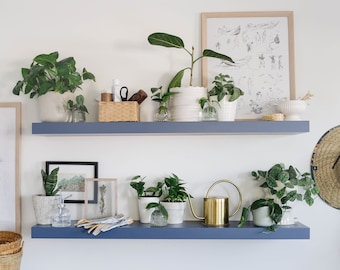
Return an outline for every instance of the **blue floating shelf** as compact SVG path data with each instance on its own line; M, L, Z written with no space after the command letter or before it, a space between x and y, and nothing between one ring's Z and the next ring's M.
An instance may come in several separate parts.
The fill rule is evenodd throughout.
M32 123L32 134L53 135L101 135L99 134L113 135L132 134L130 135L145 134L162 134L166 135L177 134L200 134L205 135L212 134L271 134L298 133L309 132L309 121L233 121L229 122L94 122L72 123Z
M279 226L275 232L270 232L265 228L254 226L252 222L247 222L245 226L241 228L237 228L238 221L231 221L229 227L207 227L198 221L186 221L182 224L176 225L169 225L165 227L152 227L148 224L142 224L137 221L130 225L114 229L96 236L89 234L85 229L74 227L74 220L71 227L62 228L58 228L47 225L36 225L31 228L32 238L57 238L80 239L310 239L310 228L300 223L287 226Z

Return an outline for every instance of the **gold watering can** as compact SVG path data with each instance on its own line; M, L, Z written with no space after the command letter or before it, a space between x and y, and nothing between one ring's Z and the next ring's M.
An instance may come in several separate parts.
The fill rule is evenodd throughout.
M193 215L196 219L204 220L204 224L207 226L212 226L216 227L227 226L229 225L229 218L235 215L239 210L242 204L242 196L240 191L238 187L229 180L219 180L212 184L208 190L205 198L204 199L204 217L200 217L195 213L190 197L188 195L190 208ZM229 201L228 197L223 198L213 197L209 197L210 192L213 187L221 183L228 183L232 185L237 189L239 196L239 202L235 211L229 216Z

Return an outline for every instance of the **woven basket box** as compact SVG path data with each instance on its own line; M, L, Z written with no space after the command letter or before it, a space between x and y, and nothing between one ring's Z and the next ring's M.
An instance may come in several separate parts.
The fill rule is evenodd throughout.
M98 113L98 121L101 122L136 122L140 121L140 111L139 104L135 101L126 101L122 102L99 102Z

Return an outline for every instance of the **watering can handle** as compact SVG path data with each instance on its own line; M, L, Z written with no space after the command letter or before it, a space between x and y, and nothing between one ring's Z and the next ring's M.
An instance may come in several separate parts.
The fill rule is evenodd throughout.
M242 197L239 187L230 181L228 180L219 180L217 181L211 185L207 192L206 197L208 198L210 192L212 188L216 186L217 184L224 183L228 183L234 186L238 192L239 196L239 202L236 209L229 217L231 217L235 215L239 210L241 208L242 202Z

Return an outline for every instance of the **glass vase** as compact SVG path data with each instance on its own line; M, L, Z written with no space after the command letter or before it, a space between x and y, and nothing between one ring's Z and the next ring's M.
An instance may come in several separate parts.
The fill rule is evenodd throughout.
M167 217L162 214L160 210L154 210L151 215L150 226L158 227L162 227L167 225Z
M210 104L208 104L203 108L202 113L202 117L201 115L202 121L217 121L218 119L217 115L217 111L215 107L214 107Z
M72 122L85 122L86 120L85 112L83 111L78 110L74 110L73 112L72 110Z
M171 116L170 111L166 104L160 104L155 113L154 118L155 121L160 122L170 121L171 120Z

